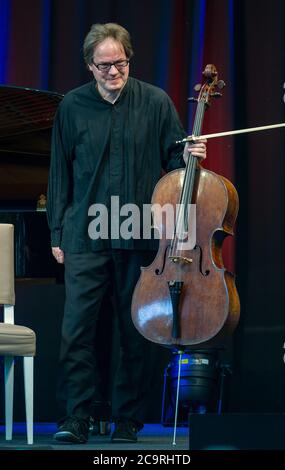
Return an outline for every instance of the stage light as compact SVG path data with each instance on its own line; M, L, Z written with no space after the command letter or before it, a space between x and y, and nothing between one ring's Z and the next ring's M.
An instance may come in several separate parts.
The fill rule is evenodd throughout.
M224 368L219 361L219 349L196 349L184 351L181 357L181 371L179 393L178 417L177 424L187 426L189 413L202 413L217 411L221 408L221 402L223 390L220 388L224 386ZM176 393L177 389L178 373L180 354L174 350L172 358L165 370L162 405L161 421L164 426L172 426L174 421Z

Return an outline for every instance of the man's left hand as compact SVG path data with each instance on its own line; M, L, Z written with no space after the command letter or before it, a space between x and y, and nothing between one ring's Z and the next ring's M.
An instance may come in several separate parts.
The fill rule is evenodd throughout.
M207 141L208 140L204 139L196 142L186 142L184 149L183 156L186 165L189 155L190 151L192 155L196 157L200 160L204 160L206 157L206 145Z

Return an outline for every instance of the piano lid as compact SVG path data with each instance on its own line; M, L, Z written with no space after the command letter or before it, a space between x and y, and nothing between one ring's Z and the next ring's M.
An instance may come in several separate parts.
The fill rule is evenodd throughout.
M50 158L51 140L51 134L55 113L64 95L52 92L26 88L0 85L0 211L4 201L32 201L35 206L40 194L46 194Z
M51 131L55 113L63 95L52 92L34 89L12 86L2 86L0 88L0 152L6 154L10 153L36 155L50 155L51 135Z

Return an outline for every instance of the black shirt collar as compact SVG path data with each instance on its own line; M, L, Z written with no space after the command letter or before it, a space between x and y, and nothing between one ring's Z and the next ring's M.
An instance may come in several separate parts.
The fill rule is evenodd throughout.
M110 102L104 99L99 92L97 87L97 83L96 80L93 80L92 85L92 90L94 93L97 99L98 99L101 101L110 105L114 105ZM121 101L121 99L125 96L128 91L130 84L130 77L128 77L128 79L126 83L123 88L123 89L115 103L113 104L116 104Z

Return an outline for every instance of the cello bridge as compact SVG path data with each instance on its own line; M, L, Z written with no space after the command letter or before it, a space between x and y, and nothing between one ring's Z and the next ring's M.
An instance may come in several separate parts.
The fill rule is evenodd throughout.
M169 259L175 263L180 263L191 264L193 261L193 259L182 256L169 256Z

